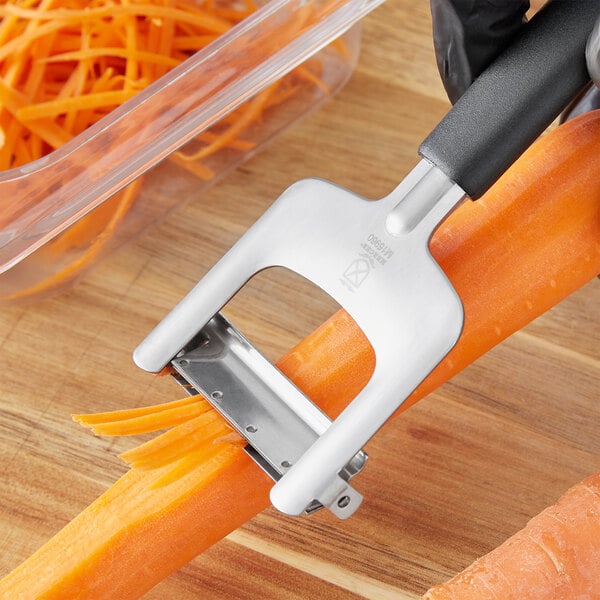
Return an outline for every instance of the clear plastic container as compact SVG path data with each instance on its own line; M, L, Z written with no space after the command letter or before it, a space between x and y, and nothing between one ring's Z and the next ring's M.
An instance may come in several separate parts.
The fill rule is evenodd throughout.
M271 0L250 16L54 152L38 160L0 174L0 304L39 297L66 288L99 259L186 200L194 199L217 179L257 151L281 131L336 92L351 75L358 53L360 33L354 23L384 0ZM251 110L253 103L262 103L261 119L242 128L235 144L214 145L214 138L221 133ZM268 101L274 84L281 102ZM236 120L232 120L233 111L238 111Z

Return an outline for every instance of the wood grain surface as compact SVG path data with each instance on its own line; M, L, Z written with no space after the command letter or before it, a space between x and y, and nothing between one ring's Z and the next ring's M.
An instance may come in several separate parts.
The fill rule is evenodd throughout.
M130 357L135 346L287 185L307 175L330 179L365 196L378 197L391 190L417 161L416 147L449 107L434 64L428 2L390 0L363 21L363 50L356 72L342 92L206 193L170 215L168 219L105 260L73 289L52 299L0 310L0 471L0 576L10 571L109 486L125 470L116 455L132 445L134 440L97 438L71 421L69 414L122 408L179 398L181 392L170 380L145 374L134 366ZM355 483L367 499L355 517L341 523L323 511L309 518L289 519L269 509L146 594L148 600L193 599L415 598L503 541L572 484L600 468L600 281L595 280L481 359L381 431L368 447L371 462ZM332 303L303 282L278 271L258 278L231 306L228 315L271 359L280 355L333 311Z

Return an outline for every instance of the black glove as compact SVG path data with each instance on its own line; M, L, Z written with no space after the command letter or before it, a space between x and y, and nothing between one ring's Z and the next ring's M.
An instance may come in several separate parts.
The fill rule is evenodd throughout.
M512 40L526 22L525 14L529 8L529 0L430 0L433 23L433 37L437 63L444 86L451 102L455 103L477 77L501 52Z
M433 37L437 63L444 86L451 102L455 103L477 77L503 50L526 23L525 14L530 6L529 0L430 0L433 24ZM589 39L586 54L589 72L596 85L600 87L600 14L594 30ZM591 87L581 98L576 100L566 112L569 118L595 108L600 108L600 90Z

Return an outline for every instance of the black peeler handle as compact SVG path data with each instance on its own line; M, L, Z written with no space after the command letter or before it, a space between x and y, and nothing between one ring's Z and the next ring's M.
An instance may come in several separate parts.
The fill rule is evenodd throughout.
M420 146L419 154L439 168L473 199L480 197L545 129L590 81L585 62L585 45L600 11L600 0L550 0L523 29L523 34L485 71L476 80Z

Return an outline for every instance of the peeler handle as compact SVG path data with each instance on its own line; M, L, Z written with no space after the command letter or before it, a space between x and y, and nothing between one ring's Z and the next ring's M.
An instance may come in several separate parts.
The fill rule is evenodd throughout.
M585 59L585 45L600 11L600 0L550 0L523 29L522 35L481 74L421 145L418 153L441 170L473 199L480 197L545 129L589 82Z

